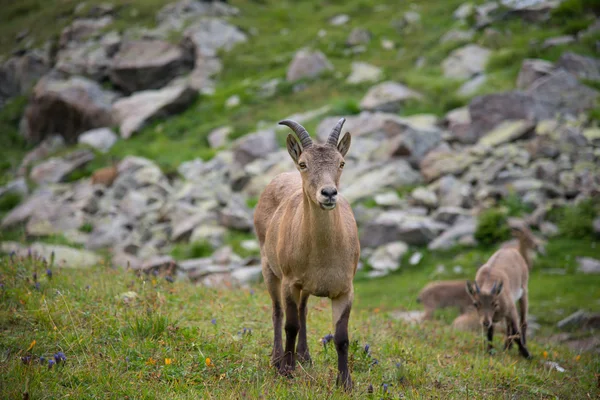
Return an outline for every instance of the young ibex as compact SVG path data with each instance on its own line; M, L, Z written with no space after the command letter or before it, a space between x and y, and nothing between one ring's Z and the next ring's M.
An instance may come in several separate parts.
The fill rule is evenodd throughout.
M506 319L506 334L505 349L510 349L514 338L523 357L530 358L530 354L526 346L527 317L528 305L528 283L529 271L527 263L515 248L501 248L493 254L487 262L477 270L475 282L467 281L466 288L478 313L481 325L487 330L488 350L493 348L492 343L494 331L494 323ZM519 303L519 314L515 305L517 299Z
M289 374L295 367L296 352L302 361L310 361L306 332L307 303L309 296L326 297L332 299L333 319L335 328L334 341L338 357L338 383L348 390L352 389L352 382L348 368L348 324L353 298L353 282L360 254L357 226L350 204L338 192L340 178L351 141L350 133L346 133L338 144L338 138L345 121L343 117L332 130L326 144L314 144L306 129L294 121L285 120L278 123L292 128L300 140L289 134L287 138L287 149L298 171L279 174L273 179L260 196L254 215L254 224L260 244L263 276L272 300L274 335L272 362L282 374ZM286 335L285 354L282 346L282 326L283 310L285 310L285 331Z
M542 240L536 237L524 221L515 218L508 221L511 229L511 233L515 239L505 243L502 247L505 248L513 248L517 249L527 264L529 271L531 271L533 264L530 253L536 251L545 254L545 241Z
M457 307L462 315L473 308L473 302L470 296L465 291L466 279L456 280L438 281L429 283L422 289L417 298L417 302L422 303L425 309L423 320L427 320L432 319L434 310L449 307Z
M111 166L102 168L97 170L92 174L91 179L91 185L97 184L101 184L107 187L110 187L118 175L119 171L118 170L118 162L113 158Z

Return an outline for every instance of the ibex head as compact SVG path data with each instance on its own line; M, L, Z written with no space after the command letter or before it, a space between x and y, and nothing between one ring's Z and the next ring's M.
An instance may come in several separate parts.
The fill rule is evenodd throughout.
M488 293L482 292L477 283L475 282L467 281L466 288L473 301L473 305L477 310L480 320L480 321L484 328L488 328L493 324L495 315L499 308L499 297L502 292L503 286L503 281L494 282L493 286Z
M312 202L324 210L332 210L336 207L339 182L345 162L344 157L349 149L351 141L351 134L347 132L338 144L338 140L345 119L341 118L331 132L326 143L322 145L313 143L306 129L295 121L289 120L280 121L279 124L288 126L297 134L298 140L290 133L287 138L287 149L302 177L303 187L304 192Z

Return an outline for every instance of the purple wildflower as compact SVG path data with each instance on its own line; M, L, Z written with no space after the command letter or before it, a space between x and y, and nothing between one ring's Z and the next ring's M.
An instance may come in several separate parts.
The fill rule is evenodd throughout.
M38 276L37 278L37 272L33 272L33 278L34 282L38 282L37 281Z
M128 355L125 360L127 364L128 362L129 364L129 360L130 362Z
M242 334L244 335L248 334L249 336L252 332L252 329L250 328L243 328L243 330Z
M323 345L325 345L331 341L335 337L331 334L328 334L322 338L321 341Z
M0 283L0 289L4 290L5 285L2 283Z
M35 289L39 291L40 289L40 282L36 282L35 285Z
M378 365L379 361L378 363L378 359L373 359L372 364L371 362L372 367L374 365Z
M48 268L47 270L46 268L46 272L48 279L52 279L53 274L52 270Z
M383 393L387 393L388 389L388 384L385 383L381 386L383 386Z
M56 363L60 363L62 360L63 362L67 359L64 353L63 352L59 352L55 354L54 353L54 358L56 362Z
M367 354L371 353L370 352L370 345L368 344L367 343L364 347L364 352Z
M402 367L402 363L401 362L397 362L396 361L395 366L398 368Z
M254 295L255 293L256 292L252 289L250 289L250 293L249 291L250 295Z
M40 356L39 359L39 363L41 364L45 363L46 360L44 356Z
M54 364L55 366L56 362L54 359L49 359L48 362L48 367L50 370L53 366Z
M86 285L85 288L87 290L91 289L90 288L90 285Z
M31 248L28 248L28 258L31 258L32 257L32 253Z
M211 321L211 324L216 325L216 319L213 318Z
M172 276L168 275L165 278L166 281L172 283L174 282L174 280Z
M23 364L30 364L31 360L32 359L30 355L26 355L28 356L22 356L21 358L21 362L22 360Z
M159 272L157 269L154 269L152 272L152 273L154 276L158 276Z
M367 389L367 393L372 394L374 390L373 387L372 383L371 385L370 383Z

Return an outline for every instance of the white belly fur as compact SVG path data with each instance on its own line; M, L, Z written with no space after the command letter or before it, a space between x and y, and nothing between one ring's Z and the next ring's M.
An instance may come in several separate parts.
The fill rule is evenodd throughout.
M519 287L515 293L513 293L513 301L515 302L519 300L522 297L523 293L523 289Z

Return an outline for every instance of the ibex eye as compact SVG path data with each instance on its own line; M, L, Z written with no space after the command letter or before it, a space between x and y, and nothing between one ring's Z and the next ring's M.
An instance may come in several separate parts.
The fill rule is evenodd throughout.
M340 163L340 168L343 168L345 165L345 163L343 162Z
M306 167L306 163L302 162L300 164L299 162L299 167L302 169L306 169L307 165Z

